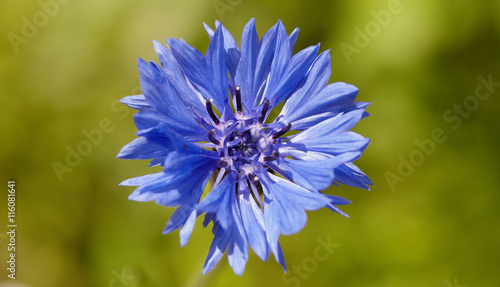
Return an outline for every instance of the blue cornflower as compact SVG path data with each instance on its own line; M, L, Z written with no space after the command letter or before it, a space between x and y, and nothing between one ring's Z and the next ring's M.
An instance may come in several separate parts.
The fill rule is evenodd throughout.
M138 138L123 147L117 157L125 159L151 159L151 166L160 165L163 171L126 180L120 185L139 186L128 198L137 201L154 201L165 206L178 206L166 225L163 233L168 233L180 228L181 246L186 245L198 216L205 213L204 226L212 222L214 238L203 270L204 274L213 268L227 249L229 262L235 273L241 276L248 258L248 245L263 260L267 260L271 252L286 271L283 255L278 240L280 234L289 235L300 231L306 224L306 210L316 210L324 207L345 215L337 206L351 203L343 198L320 193L336 182L366 189L371 182L352 162L360 157L370 140L348 130L368 114L364 111L368 103L354 102L358 89L352 85L340 82L328 84L331 72L331 62L328 50L318 55L319 45L309 47L293 55L293 48L298 36L297 28L289 36L280 20L259 40L253 19L244 27L240 48L230 33L217 21L215 31L205 26L211 40L205 56L182 40L170 39L166 41L168 48L155 41L154 45L161 65L139 59L140 81L143 95L124 97L121 102L139 111L134 117ZM269 112L283 103L281 111L274 121L269 120ZM203 194L212 175L215 181L212 189Z

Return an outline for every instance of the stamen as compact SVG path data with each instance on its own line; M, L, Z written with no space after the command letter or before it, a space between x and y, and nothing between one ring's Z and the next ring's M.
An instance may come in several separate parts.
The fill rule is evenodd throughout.
M241 112L240 113L243 111L241 99L241 94L240 87L237 85L236 84L235 90L236 102L237 108L237 112Z
M221 144L220 143L220 141L215 138L215 130L213 129L208 132L208 137L211 142L217 145Z
M264 156L264 161L273 161L278 159L279 158L279 154L275 149L275 152L274 150L270 156Z
M291 129L291 123L288 123L282 130L272 135L272 138L275 139L279 138L280 137Z
M214 112L212 106L212 99L206 101L206 107L207 111L212 119L216 125L220 124L220 121L217 116Z
M252 173L248 173L247 176L247 177L250 181L252 184L257 185L259 182L259 178L253 174Z
M229 162L226 160L222 158L220 158L218 163L218 167L221 168L225 168L229 166Z
M258 121L259 123L263 123L264 120L266 116L268 108L269 108L269 100L267 99L265 99L261 114L261 115Z

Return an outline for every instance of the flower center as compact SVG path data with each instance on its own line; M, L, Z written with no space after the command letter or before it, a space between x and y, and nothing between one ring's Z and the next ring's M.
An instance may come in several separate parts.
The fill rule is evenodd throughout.
M220 158L219 163L219 168L231 169L252 180L256 180L254 175L257 170L266 166L266 162L278 160L279 156L278 147L280 142L279 138L291 129L291 124L287 124L285 127L277 128L271 128L264 124L270 105L269 100L265 98L260 114L254 110L244 113L242 104L240 86L235 86L235 105L236 115L229 120L223 121L214 113L211 100L206 100L206 108L209 115L215 125L213 129L209 130L207 136L210 142L214 144Z

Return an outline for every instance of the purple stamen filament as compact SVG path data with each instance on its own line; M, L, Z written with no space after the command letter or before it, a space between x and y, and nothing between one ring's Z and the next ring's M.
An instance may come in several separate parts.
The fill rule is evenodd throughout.
M241 97L241 93L240 88L237 84L235 88L236 104L237 112L242 113L243 109L242 106Z
M214 113L212 105L212 100L207 100L206 103L206 107L207 111L212 119L216 125L219 125L220 123L220 121L216 114Z

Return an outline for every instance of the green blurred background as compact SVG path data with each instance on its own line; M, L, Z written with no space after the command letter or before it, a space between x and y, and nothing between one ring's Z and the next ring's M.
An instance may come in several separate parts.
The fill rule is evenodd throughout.
M490 92L490 98L479 100L475 90L481 83L479 76L500 83L500 1L447 1L415 0L341 1L187 0L155 1L42 0L41 4L37 1L4 1L0 13L0 99L1 157L0 170L4 186L0 202L0 286L327 286L410 286L463 287L498 286L500 258L500 195L498 191L500 164L499 106L500 87L480 88L481 93ZM286 276L273 258L263 263L252 251L243 277L235 276L224 258L209 275L201 276L202 268L212 237L210 230L202 228L200 218L187 247L181 249L177 232L164 236L160 233L173 210L151 203L139 203L126 200L133 188L116 186L123 179L157 171L144 161L126 161L115 159L119 149L134 138L133 111L118 104L117 100L123 96L140 93L136 58L157 60L152 43L165 37L182 38L204 53L209 42L201 22L214 26L214 19L221 19L238 41L245 23L255 16L259 37L281 18L289 32L300 26L300 34L294 52L321 41L321 51L331 49L333 71L331 81L344 81L359 86L359 100L373 103L368 109L372 116L359 123L355 130L373 141L357 163L375 183L370 191L346 187L330 188L329 193L343 196L355 202L344 208L350 219L323 210L309 213L308 225L301 233L280 237L289 271ZM6 278L7 180L17 180L17 277L16 281ZM53 168L54 161L66 165L68 150L80 146L87 154L58 178ZM444 139L425 155L415 143L431 138L435 129L442 129ZM101 124L106 130L101 141L85 149L86 133L99 128ZM338 244L326 259L314 257L321 240ZM455 104L469 109L454 112ZM27 20L35 29L23 28Z

